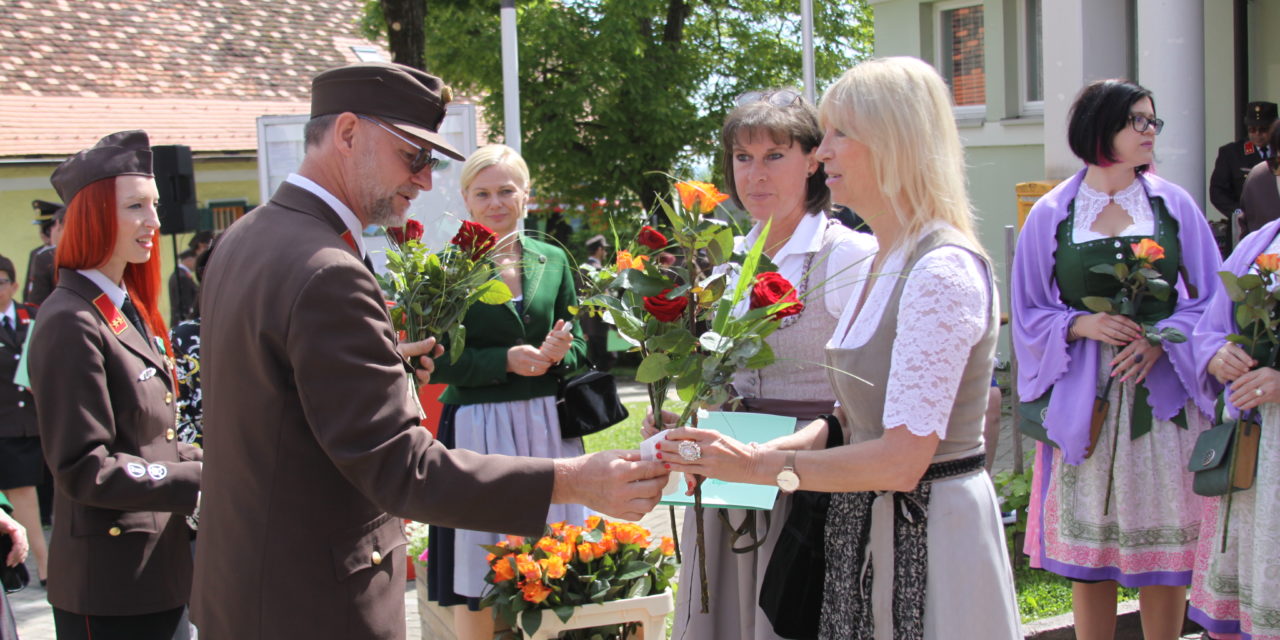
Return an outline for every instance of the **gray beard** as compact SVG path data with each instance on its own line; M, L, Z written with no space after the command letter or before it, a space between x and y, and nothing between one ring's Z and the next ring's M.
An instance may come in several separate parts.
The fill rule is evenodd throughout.
M385 227L392 227L403 226L402 216L398 215L394 210L392 203L395 196L375 199L368 207L369 224Z

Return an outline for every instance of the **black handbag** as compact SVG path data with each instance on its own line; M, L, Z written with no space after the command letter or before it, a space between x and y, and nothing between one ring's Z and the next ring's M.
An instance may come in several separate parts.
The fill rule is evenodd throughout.
M831 494L823 492L797 491L791 497L791 506L768 564L762 581L759 604L776 633L781 637L796 640L817 638L820 619L825 578L825 527ZM827 449L843 445L843 433L837 420L831 416L825 416L828 426Z
M6 534L0 534L0 583L6 593L13 593L21 590L26 587L29 582L29 574L24 564L21 563L13 567L5 566L4 563L12 548L12 539Z
M610 374L595 370L589 370L583 374L561 381L557 392L556 403L562 439L577 438L601 431L626 419L629 415L619 398L614 377Z

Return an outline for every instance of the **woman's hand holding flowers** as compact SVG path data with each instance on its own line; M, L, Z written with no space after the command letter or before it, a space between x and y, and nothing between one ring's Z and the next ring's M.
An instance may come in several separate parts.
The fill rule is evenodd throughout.
M1254 409L1265 403L1280 402L1280 372L1270 367L1262 367L1248 372L1235 379L1231 386L1231 391L1228 401L1234 406L1243 411Z
M1139 339L1145 340L1142 329L1137 323L1124 316L1099 312L1077 316L1072 323L1069 330L1069 337L1092 339L1101 342L1115 346L1125 346Z
M1114 357L1109 364L1112 368L1111 377L1119 376L1122 383L1133 377L1138 384L1143 381L1158 359L1164 355L1164 349L1158 345L1152 345L1143 336L1131 342Z
M1257 365L1256 361L1247 354L1243 348L1233 342L1225 342L1215 355L1207 367L1207 371L1221 383L1225 384L1239 378L1247 373Z

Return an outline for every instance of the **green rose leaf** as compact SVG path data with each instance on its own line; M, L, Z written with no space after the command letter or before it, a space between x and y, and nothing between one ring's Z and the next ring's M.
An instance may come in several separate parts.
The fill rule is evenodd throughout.
M524 632L531 636L535 634L540 627L542 615L541 610L535 609L523 611L521 618L521 625Z
M508 286L500 280L489 280L478 287L477 292L478 293L477 300L482 303L490 305L495 305L504 304L513 298L512 292Z
M1105 313L1114 313L1115 307L1109 298L1098 296L1087 296L1082 298L1082 302L1090 311Z
M667 376L666 369L671 360L665 353L651 353L642 361L636 372L636 381L647 384L655 382Z

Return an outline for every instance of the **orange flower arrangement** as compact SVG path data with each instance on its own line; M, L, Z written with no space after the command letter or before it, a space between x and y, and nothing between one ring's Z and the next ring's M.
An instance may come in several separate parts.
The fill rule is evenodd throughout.
M490 570L485 579L492 587L482 600L482 606L493 606L497 615L513 626L518 614L525 632L534 633L541 620L541 609L551 609L566 622L576 606L661 593L668 589L676 571L675 544L671 538L663 537L651 546L651 533L639 524L611 522L592 515L582 527L562 522L548 525L543 537L535 540L511 536L495 545L486 546Z

